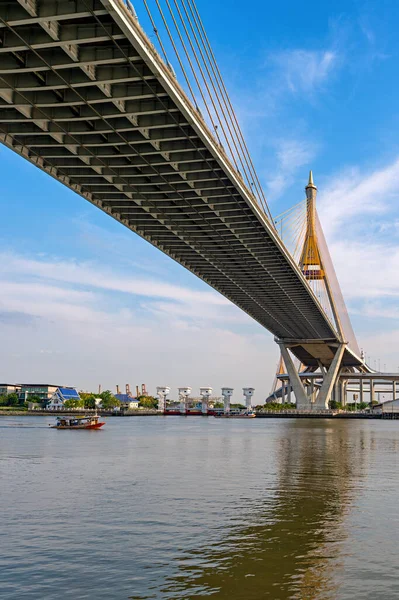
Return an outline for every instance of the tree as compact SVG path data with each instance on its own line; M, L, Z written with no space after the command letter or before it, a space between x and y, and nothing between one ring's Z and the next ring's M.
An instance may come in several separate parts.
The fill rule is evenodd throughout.
M40 396L36 395L33 395L29 396L27 401L29 402L38 403L42 403L43 401L43 400Z
M14 406L18 405L19 401L19 398L17 393L10 393L12 394L7 394L0 396L0 406Z
M84 401L80 399L81 400L75 399L69 399L64 402L64 408L69 409L85 408L84 407Z
M7 395L0 395L0 406L7 406Z
M107 410L111 410L115 408L120 407L121 404L119 400L114 397L110 398L103 399L101 405L102 409Z
M335 400L331 400L329 403L329 405L330 409L335 410L341 410L342 408L342 404L339 402Z
M89 409L94 409L95 407L95 400L96 396L95 395L91 393L81 392L80 397L84 404L84 408Z
M155 398L151 396L139 396L138 401L139 399L139 407L145 408L148 409L157 409L158 407L158 400Z

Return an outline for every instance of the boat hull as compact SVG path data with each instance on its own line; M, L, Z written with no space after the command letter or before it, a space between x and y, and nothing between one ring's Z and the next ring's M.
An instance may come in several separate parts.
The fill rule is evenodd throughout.
M214 415L215 418L236 419L249 419L254 418L257 416L254 414L250 414L252 415Z
M99 423L87 425L68 426L56 425L52 426L52 428L59 430L91 430L100 429L104 424L105 426L105 422L101 422Z

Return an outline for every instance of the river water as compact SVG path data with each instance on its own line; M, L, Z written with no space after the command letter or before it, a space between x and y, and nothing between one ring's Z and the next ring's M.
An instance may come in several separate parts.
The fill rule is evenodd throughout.
M294 599L399 599L399 579L397 551L399 512L399 422L372 421L269 419L237 420L185 417L109 418L102 432L56 431L48 427L51 417L0 417L0 598L8 600L119 600L212 598L229 600Z

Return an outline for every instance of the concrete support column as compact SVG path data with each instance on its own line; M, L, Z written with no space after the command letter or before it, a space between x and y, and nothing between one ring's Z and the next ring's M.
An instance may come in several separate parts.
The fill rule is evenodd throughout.
M234 389L225 387L223 388L222 389L222 395L224 403L224 413L229 415L230 411L230 400L233 394Z
M317 401L315 404L319 410L324 410L328 409L328 405L330 400L332 391L338 377L341 365L341 361L345 350L345 344L340 344L337 349L335 355L329 368L327 372L324 376L322 385L318 395Z
M346 405L346 384L345 380L341 380L340 383L340 393L342 407Z
M200 395L202 399L201 410L202 414L207 414L208 412L208 402L210 397L211 397L213 389L210 387L201 387L200 390Z
M286 382L285 380L281 380L282 385L281 392L281 403L284 404L285 402L285 388Z
M311 407L308 399L303 385L287 347L283 342L278 342L280 347L281 353L289 376L288 385L291 385L293 390L296 401L296 406L297 410L307 410Z
M392 388L393 400L395 400L396 396L396 382L395 379L392 383Z
M178 388L179 397L180 405L180 413L182 414L186 414L187 410L187 399L190 395L192 391L190 387L187 387L183 388Z
M170 392L170 388L166 386L161 386L156 388L157 392L158 402L158 412L165 413L166 411L166 400L167 396Z
M340 402L339 385L339 379L336 380L333 390L333 398L336 402Z
M313 405L315 402L315 389L314 380L312 377L311 381L310 390L310 400Z
M364 400L364 391L363 378L360 378L360 402L362 403Z
M287 380L287 393L286 402L289 404L291 404L291 385L289 380Z
M372 403L375 399L374 382L374 380L372 379L370 379L370 403Z
M246 407L247 411L251 411L252 409L252 397L254 393L255 389L254 388L246 387L248 388L243 388L243 394L245 398Z

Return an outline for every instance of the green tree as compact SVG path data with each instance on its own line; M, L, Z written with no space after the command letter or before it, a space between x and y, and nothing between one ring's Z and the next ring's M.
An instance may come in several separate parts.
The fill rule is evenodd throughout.
M0 406L17 406L19 402L18 394L14 393L10 394L7 394L0 396Z
M342 404L339 402L335 400L331 400L329 403L329 405L330 409L335 410L341 410L342 408Z
M84 408L89 409L94 409L95 407L95 400L96 396L95 395L91 393L81 392L80 397L84 404Z
M42 403L43 401L43 400L40 396L36 395L30 395L32 396L28 396L28 398L27 402Z
M0 395L0 406L7 406L7 395Z
M138 397L139 403L139 407L145 408L148 409L157 409L158 407L158 400L155 398L151 396L143 396L145 395Z
M84 407L84 401L80 399L81 400L75 399L69 399L64 402L64 408L69 409L85 408Z
M120 407L121 404L119 400L114 397L112 398L103 399L101 405L104 410L111 410L115 408Z

